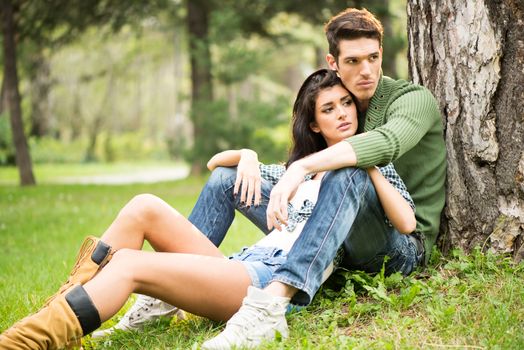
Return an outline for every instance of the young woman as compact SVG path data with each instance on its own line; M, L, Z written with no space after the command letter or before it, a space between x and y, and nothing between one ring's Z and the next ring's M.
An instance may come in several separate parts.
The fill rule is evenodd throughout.
M20 321L0 335L0 349L53 349L78 344L82 336L90 333L118 312L132 293L146 294L162 300L189 312L216 320L228 320L242 304L257 303L264 297L258 293L271 279L271 274L284 260L314 206L323 172L307 177L295 194L287 210L287 218L282 221L283 231L275 230L254 245L228 259L200 232L190 222L159 198L148 194L138 195L127 203L100 239L88 237L81 249L74 268L68 280L39 312ZM286 166L294 161L352 136L357 131L357 113L351 96L333 71L319 70L308 77L299 91L293 110L293 133L294 143ZM382 176L379 170L372 168L368 172L389 220L401 233L410 233L415 227L413 202L391 168L396 189ZM209 167L237 165L241 151L225 151L210 159ZM276 183L287 167L277 165L268 166L260 165L262 176ZM141 251L144 240L148 241L157 252ZM286 337L287 331L284 313L280 313L285 322L278 330ZM289 301L282 297L278 309L284 311ZM205 348L223 347L212 343L203 344Z

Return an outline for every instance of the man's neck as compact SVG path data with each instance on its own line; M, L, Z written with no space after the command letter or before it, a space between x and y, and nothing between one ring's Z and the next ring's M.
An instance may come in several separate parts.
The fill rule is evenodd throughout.
M355 100L357 108L360 113L366 113L369 105L369 101L371 100Z

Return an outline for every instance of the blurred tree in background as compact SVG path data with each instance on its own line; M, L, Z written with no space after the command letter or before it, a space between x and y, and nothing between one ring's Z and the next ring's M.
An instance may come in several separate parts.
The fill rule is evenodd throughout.
M293 97L305 76L323 65L327 49L322 26L332 15L347 7L366 7L381 17L386 30L384 71L386 75L406 77L405 40L405 0L342 1L240 0L168 0L115 2L98 0L74 1L55 0L39 1L7 1L13 5L20 95L21 120L25 123L23 135L28 135L32 159L36 162L66 162L165 159L184 159L190 163L194 173L200 172L211 155L222 149L245 147L254 148L265 161L285 161L289 138L288 125ZM7 122L7 107L0 101L0 165L14 162L13 131Z
M19 82L17 65L16 44L15 39L17 32L14 16L15 10L13 4L9 1L2 1L0 4L0 11L2 24L3 44L4 72L4 77L2 85L2 91L5 95L5 101L9 110L13 144L15 148L15 158L19 168L20 181L21 185L30 185L35 184L35 180L32 169L32 165L24 130L21 109L21 99L18 86Z
M30 133L35 136L40 137L48 133L49 115L46 102L50 89L49 68L46 61L45 50L52 50L73 40L89 27L97 25L109 25L115 32L126 23L132 23L136 19L153 10L154 5L145 5L138 1L122 3L107 1L88 0L74 3L60 0L34 1L20 0L2 0L0 10L2 18L4 74L1 91L6 95L5 101L9 108L16 163L19 168L21 185L30 185L36 183L32 171L31 159L28 152L22 115L22 101L19 91L19 67L25 68L27 81L32 87L30 97L32 103Z

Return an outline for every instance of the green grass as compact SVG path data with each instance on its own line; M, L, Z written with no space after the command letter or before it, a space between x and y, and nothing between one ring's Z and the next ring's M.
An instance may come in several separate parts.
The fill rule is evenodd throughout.
M455 250L449 258L434 254L430 268L406 278L396 275L385 277L381 275L371 276L356 272L342 271L333 276L307 309L288 315L290 339L263 345L263 349L524 349L524 265L514 265L508 259L474 251L470 256ZM76 250L85 234L101 234L125 203L136 194L147 192L160 196L185 215L189 214L205 179L189 179L181 181L142 185L104 186L55 185L50 184L33 187L0 186L0 330L4 330L17 320L34 311L54 292L65 279L76 255ZM188 321L174 322L164 321L146 328L142 333L117 334L104 342L95 343L86 337L84 349L197 349L199 344L219 331L223 325L193 316ZM237 219L221 249L227 254L257 239L261 235L246 219ZM116 321L114 317L105 327Z

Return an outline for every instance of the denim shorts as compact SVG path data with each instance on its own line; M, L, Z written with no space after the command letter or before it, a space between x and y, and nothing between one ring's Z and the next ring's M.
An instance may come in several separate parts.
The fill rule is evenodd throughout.
M287 253L280 248L259 246L253 246L249 247L244 247L241 252L231 255L228 259L240 261L246 268L252 282L251 284L256 287L261 289L267 286L272 279L273 273L286 261Z

